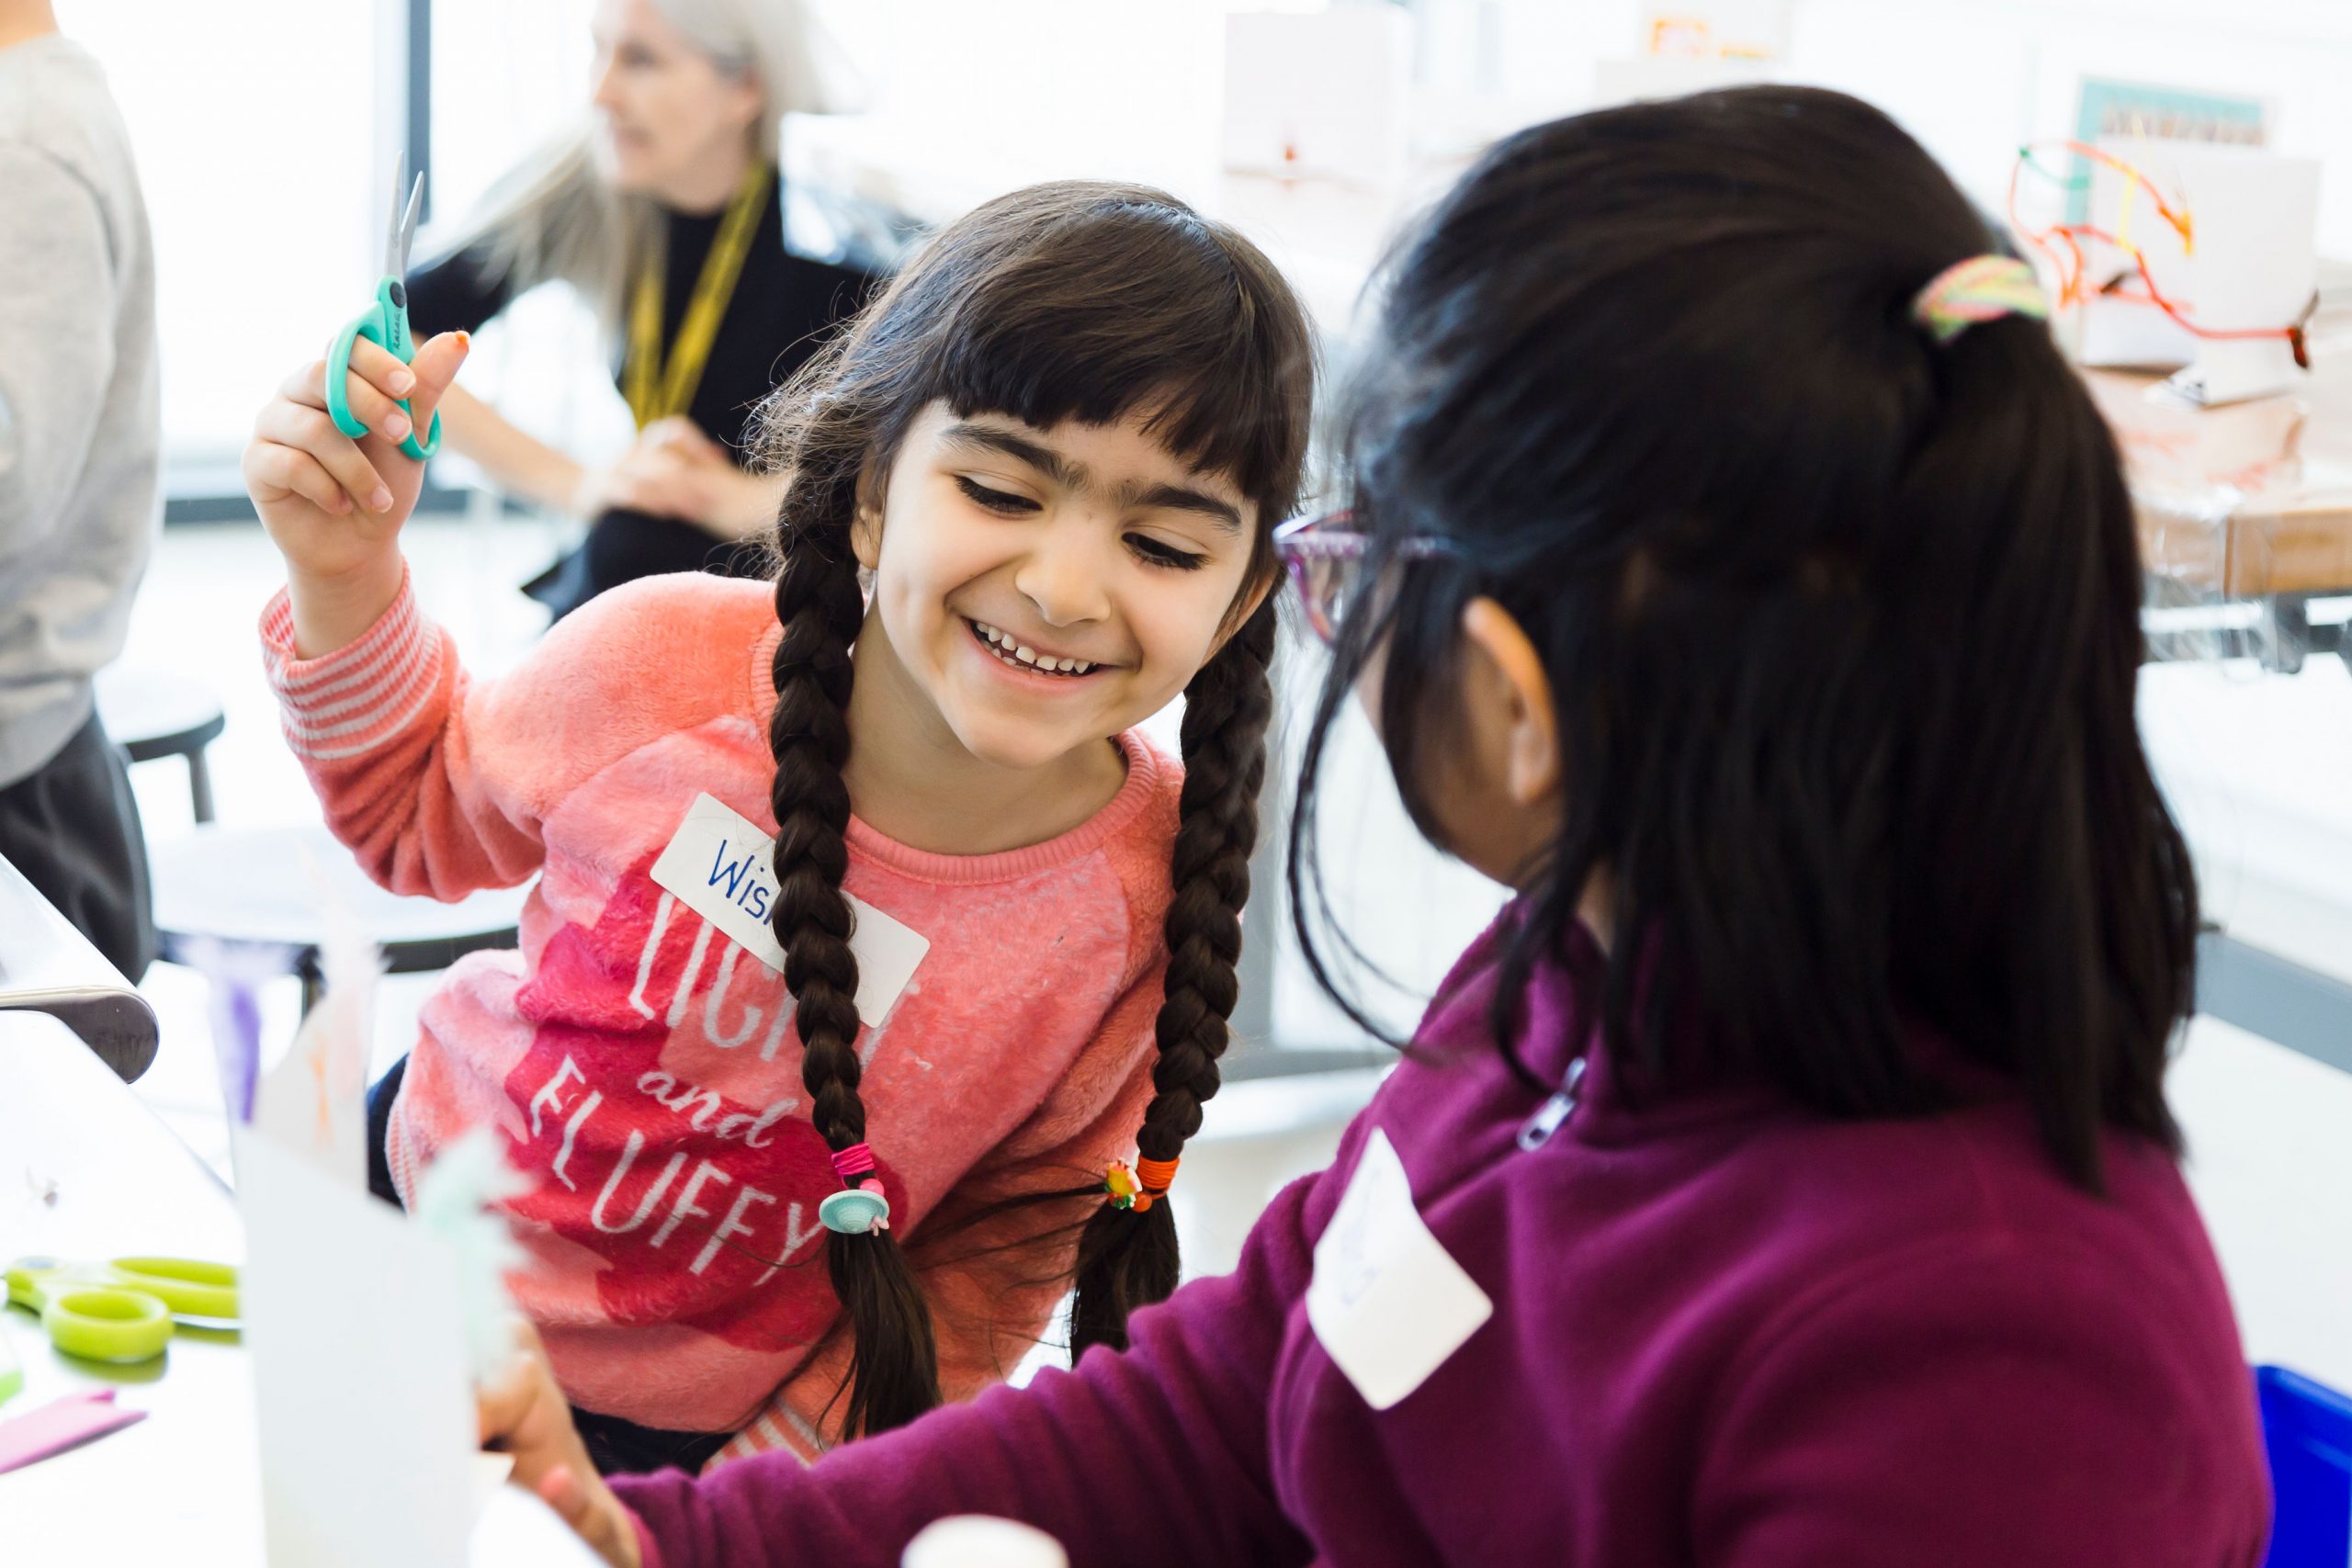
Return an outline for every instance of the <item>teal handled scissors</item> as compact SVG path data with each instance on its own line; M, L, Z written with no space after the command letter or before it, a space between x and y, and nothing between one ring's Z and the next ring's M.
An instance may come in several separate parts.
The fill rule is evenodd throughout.
M420 211L424 178L420 171L403 206L401 194L406 172L404 153L396 164L392 187L393 197L383 270L373 304L339 332L328 353L324 388L329 413L343 434L357 440L370 432L347 405L346 388L351 355L358 338L377 343L404 364L413 362L415 351L409 322L405 285L408 257ZM413 459L424 460L438 452L441 438L439 412L436 409L422 445L413 425L399 449ZM412 412L409 400L399 400L404 413Z
M4 1271L8 1301L37 1314L57 1349L89 1359L119 1365L145 1361L162 1354L177 1320L196 1320L213 1325L234 1324L241 1315L236 1269L224 1264L164 1257L125 1257L103 1263L75 1263L44 1256L19 1258Z

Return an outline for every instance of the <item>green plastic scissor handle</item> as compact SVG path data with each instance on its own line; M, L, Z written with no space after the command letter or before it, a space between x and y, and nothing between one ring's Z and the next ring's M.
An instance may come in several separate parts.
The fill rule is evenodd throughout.
M113 1363L142 1362L163 1353L177 1317L233 1321L240 1315L236 1269L227 1265L175 1258L132 1257L104 1263L77 1264L49 1258L21 1258L5 1274L8 1301L37 1313L56 1348L85 1359Z
M45 1286L71 1267L63 1259L43 1257L20 1258L8 1266L0 1280L5 1281L7 1300L38 1314L46 1304Z
M50 1293L40 1314L43 1325L58 1350L91 1360L118 1364L141 1363L162 1354L173 1333L174 1318L160 1300L143 1292L98 1286L69 1285Z
M175 1317L233 1321L240 1316L237 1269L225 1264L175 1258L127 1257L111 1260L112 1284L156 1297Z
M11 1347L6 1331L0 1328L0 1404L4 1404L22 1390L24 1380L23 1370Z
M374 342L405 364L413 362L415 348L410 332L404 287L399 278L388 276L379 281L375 302L337 333L327 356L325 389L329 413L343 434L356 439L368 434L368 427L352 412L345 395L352 349L360 337ZM413 459L424 460L437 453L441 442L440 415L436 409L422 445L413 427L399 449ZM402 398L398 406L413 420L410 400Z

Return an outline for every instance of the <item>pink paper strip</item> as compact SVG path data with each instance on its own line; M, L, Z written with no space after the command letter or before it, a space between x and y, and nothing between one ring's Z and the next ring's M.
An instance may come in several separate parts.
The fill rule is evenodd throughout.
M144 1419L147 1412L118 1408L114 1403L116 1391L110 1388L86 1394L63 1397L0 1426L0 1473L29 1465Z

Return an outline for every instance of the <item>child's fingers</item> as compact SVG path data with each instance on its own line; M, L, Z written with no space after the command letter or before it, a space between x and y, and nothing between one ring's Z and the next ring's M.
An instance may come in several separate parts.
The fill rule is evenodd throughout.
M258 496L296 494L332 514L340 515L351 510L352 500L328 471L306 452L273 442L255 442L247 448L243 465L248 490Z
M469 352L470 341L469 333L459 332L440 334L420 346L410 367L417 379L410 399L414 422L420 430L430 430L432 414L457 376Z
M569 1466L559 1466L549 1471L537 1487L537 1493L585 1543L616 1568L629 1568L637 1560L635 1536L615 1509L600 1506L598 1492L583 1483Z
M355 441L343 435L324 411L288 400L276 400L266 406L256 423L256 434L265 441L298 449L314 459L356 502L372 512L384 512L392 504L392 492Z
M356 368L346 375L345 394L348 409L373 434L397 443L410 433L411 421L393 396L362 377ZM328 364L323 359L315 361L294 373L279 389L282 398L309 408L323 411L327 408L324 385Z
M579 1531L590 1511L588 1495L568 1465L557 1465L542 1476L537 1487L537 1495L571 1527Z
M507 1441L523 1427L537 1396L537 1368L527 1357L517 1355L496 1382L476 1388L480 1440L485 1443Z
M350 357L350 369L353 376L384 393L388 399L406 398L415 389L418 380L415 371L380 345L366 338L355 339Z

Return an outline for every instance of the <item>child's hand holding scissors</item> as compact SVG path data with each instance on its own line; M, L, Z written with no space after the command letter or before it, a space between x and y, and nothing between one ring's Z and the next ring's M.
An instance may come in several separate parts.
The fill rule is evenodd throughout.
M538 1339L527 1324L517 1324L517 1355L499 1382L477 1390L481 1439L484 1446L510 1455L514 1461L513 1480L545 1500L584 1541L615 1568L642 1568L636 1525L591 1462Z
M446 334L416 348L410 333L404 277L422 199L423 177L403 193L404 162L396 167L382 273L370 306L336 335L325 357L293 374L260 412L242 464L243 476L266 529L287 560L297 653L308 659L324 655L356 638L393 603L403 576L396 538L422 487L424 463L439 446L436 408L469 351L465 333Z
M314 658L347 644L366 630L397 596L403 574L397 537L420 492L425 464L402 455L399 445L419 423L427 424L468 353L465 334L450 333L425 343L408 366L377 344L361 340L352 351L345 392L352 411L368 423L370 434L356 439L342 434L327 411L324 360L314 361L291 376L261 412L242 461L243 477L268 534L287 560L299 653ZM407 400L413 415L397 405Z

